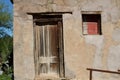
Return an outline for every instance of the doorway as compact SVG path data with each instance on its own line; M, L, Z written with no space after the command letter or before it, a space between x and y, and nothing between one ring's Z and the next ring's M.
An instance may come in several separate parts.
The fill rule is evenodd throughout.
M64 55L63 40L63 36L62 15L40 15L35 17L34 18L34 47L35 63L35 71L36 75L40 76L43 75L54 75L60 77L64 77Z

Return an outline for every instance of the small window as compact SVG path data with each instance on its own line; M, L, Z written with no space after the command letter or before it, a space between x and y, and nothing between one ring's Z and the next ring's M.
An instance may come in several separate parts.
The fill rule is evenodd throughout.
M82 18L83 24L82 22L83 30L83 34L88 35L101 35L102 34L101 29L101 15L99 14L82 14Z

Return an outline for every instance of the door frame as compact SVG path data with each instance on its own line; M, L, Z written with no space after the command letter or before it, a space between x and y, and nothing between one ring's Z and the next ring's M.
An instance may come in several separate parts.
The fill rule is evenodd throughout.
M37 18L34 16L33 25L34 23L33 27L35 27L37 22L39 23L43 23L41 22L45 23L41 20L44 19L42 20L46 21L44 20L50 21L54 21L58 23L58 29L60 29L59 32L58 36L59 38L59 44L58 42L59 46L59 77L64 78L65 76L65 71L64 58L64 48L63 35L63 28L62 15L60 15L62 16L57 19L55 16L56 16L55 14L54 16L52 15L51 18L53 16L53 18L48 19L46 18L42 18L42 19L41 18L37 19L39 18L35 19ZM35 64L35 75L39 75L37 73L36 64L37 64L36 60L37 60L35 56L36 56L36 54L34 54ZM34 53L35 53L35 49L34 48ZM34 44L35 46L35 41ZM47 16L48 16L48 15L47 14ZM34 40L35 40L35 39L34 38Z

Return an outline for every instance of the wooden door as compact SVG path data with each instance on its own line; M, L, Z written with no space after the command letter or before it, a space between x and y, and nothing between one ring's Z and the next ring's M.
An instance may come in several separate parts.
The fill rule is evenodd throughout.
M63 47L62 49L63 46L61 46L62 42L61 44L62 36L61 37L62 33L62 29L60 23L56 23L58 24L50 25L52 24L48 25L49 24L40 26L39 25L35 25L34 29L34 33L35 47L35 63L36 69L35 71L37 75L48 74L54 74L58 76L60 75L61 77L61 72L65 72L62 70L64 65L60 63L62 62L60 61L63 61L63 58L59 58L64 56L61 56L61 52L64 52L62 51Z

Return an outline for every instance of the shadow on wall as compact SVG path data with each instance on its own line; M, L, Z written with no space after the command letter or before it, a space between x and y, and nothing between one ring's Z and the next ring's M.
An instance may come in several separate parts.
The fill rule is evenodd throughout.
M75 76L75 72L74 72L67 67L65 67L65 77L68 79L73 79L77 76Z

